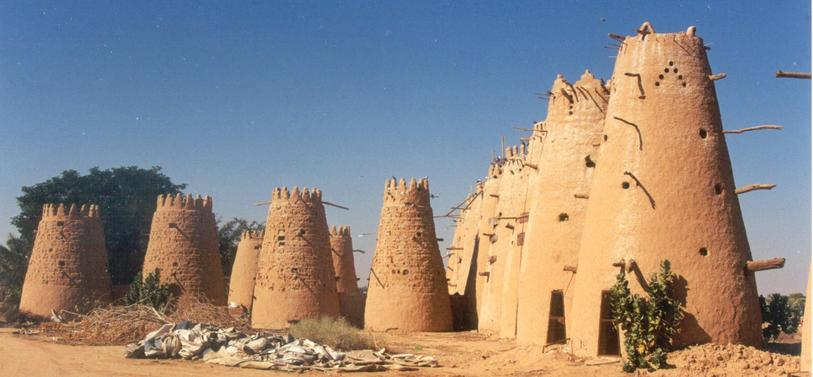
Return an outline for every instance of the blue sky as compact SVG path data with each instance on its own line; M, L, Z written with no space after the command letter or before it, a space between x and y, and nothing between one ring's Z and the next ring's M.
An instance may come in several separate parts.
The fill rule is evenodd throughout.
M188 192L213 194L218 216L263 220L267 209L250 205L269 198L273 186L319 186L327 200L349 206L351 211L328 208L329 223L352 225L356 246L372 252L385 179L391 176L429 176L437 215L461 199L477 178L484 176L492 151L498 149L501 136L514 143L521 135L510 127L527 127L545 117L546 107L533 93L547 90L558 72L574 80L587 67L600 77L609 77L614 63L607 33L630 34L646 19L660 32L680 31L693 24L709 46L712 70L729 74L716 84L725 128L740 128L760 124L786 125L784 132L767 131L727 137L737 184L773 182L778 188L740 196L754 258L782 256L789 258L784 270L758 273L758 284L762 293L803 291L811 250L811 112L810 81L773 78L776 69L810 71L810 2L559 1L555 2L123 2L9 2L0 4L0 235L13 231L7 220L17 213L16 200L21 186L37 183L68 169L106 168L124 165L161 166L175 181L189 184ZM360 277L366 278L371 253L356 259ZM447 221L437 221L439 236L450 240L452 228Z

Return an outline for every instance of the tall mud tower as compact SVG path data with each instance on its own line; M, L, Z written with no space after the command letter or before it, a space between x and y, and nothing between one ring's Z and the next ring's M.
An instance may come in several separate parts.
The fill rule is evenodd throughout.
M519 305L517 315L517 338L520 342L548 344L566 339L565 320L571 313L574 274L578 259L579 248L589 194L589 184L596 164L609 94L602 82L586 71L576 83L570 84L561 76L557 77L550 92L547 120L535 125L532 146L537 154L540 168L531 175L529 186L529 216L519 275Z
M686 316L673 343L677 346L709 342L757 345L761 343L760 325L761 321L754 274L745 268L751 254L737 197L713 81L719 76L712 75L703 42L691 27L684 33L656 34L648 22L635 35L624 38L614 69L600 158L592 184L581 244L572 311L574 325L569 333L574 353L585 356L618 353L618 341L610 319L607 294L621 268L628 268L631 288L640 293L643 279L658 271L661 260L669 259L678 280L674 294L679 301L685 302Z
M355 267L351 232L349 226L341 226L331 228L330 239L331 251L333 267L336 274L336 285L339 301L340 315L344 317L351 323L359 327L363 326L363 298L357 284L358 279L356 274Z
M475 298L476 302L477 330L493 330L495 326L491 307L491 303L499 297L495 288L493 291L494 295L492 298L492 278L491 274L492 266L491 250L497 240L495 229L497 224L490 220L496 215L499 202L499 195L502 179L502 168L503 160L499 159L491 162L488 169L488 176L483 183L482 196L482 201L477 222L477 231L474 237L473 253L475 256L477 273L475 286L476 292Z
M38 227L33 249L24 282L20 304L20 312L46 317L50 316L52 310L77 310L84 311L97 304L108 304L111 299L111 280L107 270L108 262L103 229L97 205L71 205L68 209L62 204L45 204Z
M236 253L230 277L228 302L230 307L244 307L249 310L251 310L256 277L257 265L263 240L263 232L243 231Z
M295 188L291 192L286 188L275 188L268 214L262 249L259 259L254 293L255 299L252 311L252 327L263 328L284 328L303 319L326 316L339 317L339 302L336 287L336 276L332 263L329 233L321 191Z
M226 290L219 252L219 246L216 234L216 221L212 210L213 200L208 196L179 195L160 195L157 200L157 208L152 221L148 246L144 259L143 270L144 276L159 268L162 283L170 284L181 304L188 299L199 300L206 300L215 305L222 306L226 305Z
M392 329L407 331L447 331L452 329L452 317L444 269L437 242L431 205L428 180L424 178L417 182L413 179L408 184L403 180L388 180L385 187L384 202L379 224L376 249L371 268L369 288L365 311L365 327L371 330L381 331Z

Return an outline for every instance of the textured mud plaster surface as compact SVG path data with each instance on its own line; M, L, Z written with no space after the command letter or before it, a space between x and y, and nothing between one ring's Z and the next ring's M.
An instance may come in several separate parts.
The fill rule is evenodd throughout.
M224 277L220 260L218 243L216 235L216 222L212 210L213 200L208 196L179 195L160 195L157 200L157 208L152 221L148 246L144 261L143 270L145 274L160 269L162 283L170 284L181 305L187 299L207 300L215 305L221 306L226 305L226 291Z
M356 274L355 267L351 231L349 226L334 227L330 231L330 242L333 267L336 274L336 284L339 300L340 315L344 317L351 323L359 327L363 326L363 298L357 284L358 279Z
M449 331L452 326L451 310L444 269L437 241L430 199L428 180L424 178L418 182L413 179L407 184L404 179L387 181L384 194L384 202L379 223L376 250L372 262L369 287L365 310L365 327L372 330L381 331L392 329L407 331Z
M336 286L336 274L333 268L328 227L320 189L314 190L294 188L291 192L286 188L277 188L273 192L268 214L262 248L258 263L252 314L252 326L259 328L284 328L304 318L335 317L339 316L339 301Z
M594 355L598 353L599 325L602 291L610 289L619 270L611 264L622 259L637 262L630 275L632 289L640 293L642 279L657 271L661 260L670 259L674 273L679 276L675 294L686 306L686 316L675 341L677 346L707 342L757 345L761 344L760 313L754 276L744 268L751 255L737 197L713 81L702 39L696 36L693 27L683 33L656 34L646 23L637 35L626 37L618 54L610 87L611 91L599 160L593 179L583 233L573 302L572 319L577 324L569 333L575 354Z
M458 296L453 296L453 306L456 329L476 329L478 321L477 314L478 301L477 282L479 272L478 267L478 260L480 247L479 222L483 200L484 186L481 182L477 182L474 192L468 196L458 218L453 241L447 252L448 259L447 278L450 294Z
M236 253L230 277L228 302L230 306L238 307L242 306L250 310L252 306L257 266L258 261L263 239L263 232L257 232L243 231Z
M530 159L540 168L530 173L528 193L529 216L519 273L517 323L517 339L522 342L543 344L560 339L548 339L552 292L557 291L563 294L565 319L570 319L573 288L574 272L564 270L565 266L576 266L585 214L589 197L589 188L592 175L598 160L597 154L600 143L609 93L602 82L586 71L573 85L560 76L555 80L550 93L546 120L535 125L530 144ZM570 321L565 328L573 327Z
M111 282L108 272L108 259L98 205L67 206L62 204L44 204L22 291L20 311L40 316L50 316L52 310L86 310L95 305L109 304L111 297Z
M482 203L480 209L480 213L477 217L477 231L475 247L464 252L476 252L477 256L476 261L477 272L476 281L476 311L478 319L477 326L478 330L489 331L495 328L491 307L497 296L495 290L486 289L491 285L492 278L491 273L491 250L497 240L495 229L497 224L490 220L497 215L497 206L499 202L499 195L502 178L502 168L503 160L498 160L491 163L488 170L488 177L483 183Z

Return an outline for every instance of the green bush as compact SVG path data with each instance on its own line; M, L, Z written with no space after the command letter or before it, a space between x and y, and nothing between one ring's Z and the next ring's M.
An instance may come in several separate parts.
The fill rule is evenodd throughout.
M322 317L318 319L304 319L294 324L290 327L289 332L295 337L308 339L342 350L369 349L375 348L373 343L367 335L357 328L353 326L343 318Z
M622 329L624 336L624 347L626 354L626 359L622 369L627 372L632 372L640 368L651 370L667 367L666 352L670 345L672 338L677 331L677 326L684 317L680 303L672 297L672 287L676 277L671 271L669 260L664 260L661 264L661 269L659 273L651 275L646 291L648 298L632 293L623 268L617 276L617 280L611 291L611 308L614 324Z
M774 341L782 331L787 334L792 334L796 332L803 315L805 303L805 296L798 293L787 296L778 293L774 293L766 297L760 295L759 299L762 315L763 327L762 331L763 337L766 341Z
M139 273L130 285L127 292L124 297L124 301L125 305L130 305L137 304L150 306L162 312L166 312L174 300L169 285L160 283L160 269L156 269L143 278Z

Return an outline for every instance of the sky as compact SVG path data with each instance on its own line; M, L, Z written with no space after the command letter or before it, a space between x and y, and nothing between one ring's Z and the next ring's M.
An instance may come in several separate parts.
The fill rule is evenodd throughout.
M350 207L349 211L327 207L328 222L352 226L355 246L368 252L357 256L357 269L364 284L368 271L387 177L429 177L436 215L461 201L477 179L485 176L492 153L499 150L501 136L513 144L526 134L512 130L545 118L546 104L533 93L548 91L557 73L575 81L587 67L599 77L610 78L614 62L607 33L630 34L647 19L658 32L677 32L693 24L708 46L712 70L729 74L716 85L725 129L741 128L761 124L783 124L786 129L727 136L737 184L776 183L777 188L739 196L754 258L787 257L785 269L757 273L759 293L804 291L811 251L811 113L810 80L774 79L775 70L811 71L810 1L754 2L730 1L567 1L547 2L347 1L245 2L4 1L0 3L0 235L15 231L8 221L19 211L15 200L22 186L36 184L71 168L85 173L90 167L159 166L177 183L187 183L187 192L213 194L216 214L224 220L237 217L264 221L266 208L251 204L268 199L274 186L321 187L325 200ZM435 223L444 249L452 238L453 224L444 218Z

